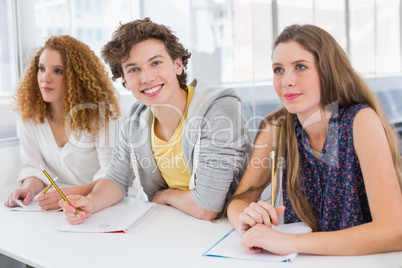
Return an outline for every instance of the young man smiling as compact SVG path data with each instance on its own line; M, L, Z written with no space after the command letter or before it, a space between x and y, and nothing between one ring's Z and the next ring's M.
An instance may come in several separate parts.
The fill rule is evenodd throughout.
M245 169L251 147L248 138L245 118L240 99L233 90L210 85L199 79L195 79L187 86L186 67L191 54L187 51L168 27L153 22L148 18L121 25L113 35L112 40L106 44L102 51L102 56L111 69L114 80L122 78L124 86L131 91L138 102L133 105L121 130L119 142L115 149L110 167L104 179L99 181L89 196L68 196L71 206L61 201L68 222L75 224L81 223L92 213L119 202L124 196L135 179L139 179L149 201L174 207L198 219L213 220L222 210L226 201L234 192ZM73 215L77 209L80 217Z

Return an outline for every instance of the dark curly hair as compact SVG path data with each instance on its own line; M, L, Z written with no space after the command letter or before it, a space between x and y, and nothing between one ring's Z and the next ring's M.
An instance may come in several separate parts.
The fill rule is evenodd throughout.
M170 28L164 25L159 24L152 22L148 17L141 20L137 20L124 24L120 24L119 28L113 33L112 38L103 48L101 54L104 60L110 67L113 76L112 78L114 81L119 78L124 76L121 64L124 61L128 59L132 47L136 44L149 39L156 39L163 42L172 60L182 58L183 70L182 74L177 76L181 88L185 88L187 83L187 76L186 69L191 53L189 53L179 41L178 37L176 37ZM125 87L124 82L123 85Z
M87 45L72 37L67 35L52 36L46 41L44 46L38 50L32 59L24 75L21 79L17 87L15 97L14 110L20 114L23 121L31 120L36 124L44 122L45 117L50 114L49 108L49 104L43 100L38 83L37 77L39 60L41 55L45 49L50 49L58 51L61 55L63 67L63 83L64 87L63 98L63 114L65 119L70 121L72 131L76 133L79 131L85 131L93 135L101 128L106 126L110 116L114 119L120 115L117 93L112 84L104 65L91 49ZM89 108L83 109L81 105L89 105Z

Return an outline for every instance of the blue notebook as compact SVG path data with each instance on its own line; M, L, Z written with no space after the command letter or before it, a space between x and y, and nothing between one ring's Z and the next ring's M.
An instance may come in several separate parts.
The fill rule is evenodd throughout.
M261 254L251 254L245 253L244 249L241 245L241 235L234 229L232 229L206 252L202 255L204 256L213 257L230 258L248 260L268 261L279 262L290 262L294 260L298 253L294 253L287 255L278 255L264 250ZM284 224L277 226L273 226L273 228L280 232L297 234L300 233L307 233L313 231L306 224L302 222L297 222L299 223Z

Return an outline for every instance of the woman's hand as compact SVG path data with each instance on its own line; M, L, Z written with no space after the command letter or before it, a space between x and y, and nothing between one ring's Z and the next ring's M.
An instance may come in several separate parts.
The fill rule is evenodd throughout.
M44 187L44 183L39 179L35 177L29 177L24 180L21 189L18 189L12 192L9 197L5 202L4 205L8 207L13 207L20 206L13 200L15 199L23 200L22 201L24 205L29 205L29 204L34 197L36 193L37 193Z
M260 253L264 250L277 254L282 255L286 255L295 252L294 243L292 243L292 237L295 235L281 233L266 225L261 224L257 224L247 231L246 231L242 237L241 245L244 248L246 253L252 253L250 254Z
M263 201L258 201L257 203L253 202L240 214L239 219L239 230L241 234L243 234L252 227L258 224L262 224L271 227L271 220L274 225L279 225L279 219L280 215L284 212L285 208L283 205L275 209L270 203Z
M55 190L52 190L38 196L35 201L39 203L37 204L44 210L51 210L58 209L60 208L59 203L60 200L62 199L59 193Z
M11 193L9 197L5 202L4 205L8 207L13 207L20 206L13 200L16 199L21 199L24 205L28 205L31 201L35 194L33 189L31 188L21 188L23 189L18 189Z

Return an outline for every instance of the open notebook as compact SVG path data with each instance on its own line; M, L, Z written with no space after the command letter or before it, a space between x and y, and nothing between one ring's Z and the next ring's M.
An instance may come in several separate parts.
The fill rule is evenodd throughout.
M133 198L124 198L122 201L113 206L106 208L91 215L91 217L87 219L82 223L77 225L71 225L67 223L56 230L63 232L94 233L127 232L134 228L134 227L156 208L157 204L156 203L139 201L136 205Z
M215 257L230 258L241 259L254 260L265 261L284 262L288 262L293 261L297 254L298 253L293 253L288 255L284 255L284 256L271 253L267 251L263 251L263 253L257 254L250 254L246 253L241 245L241 235L233 229L228 233L207 251L203 256ZM277 226L273 226L273 228L280 232L297 234L300 233L307 233L313 231L306 224L302 222L297 222L299 223L284 224Z

